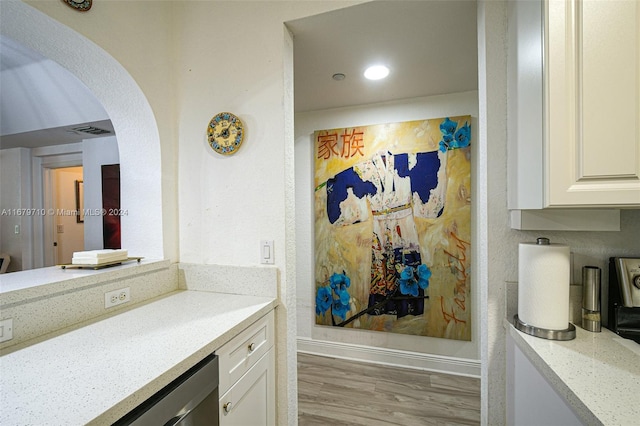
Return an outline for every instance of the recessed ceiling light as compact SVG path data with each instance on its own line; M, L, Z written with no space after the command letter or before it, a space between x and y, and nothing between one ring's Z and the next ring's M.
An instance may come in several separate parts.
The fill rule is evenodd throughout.
M389 72L389 68L383 65L375 65L367 68L364 73L365 78L372 80L377 80L382 79L388 76Z
M341 73L337 73L333 75L332 78L337 81L341 81L345 79L346 78L345 74Z

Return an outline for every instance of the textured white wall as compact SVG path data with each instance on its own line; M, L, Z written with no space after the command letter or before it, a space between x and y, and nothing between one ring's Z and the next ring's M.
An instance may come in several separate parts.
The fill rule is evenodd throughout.
M287 182L289 175L288 153L292 148L292 136L286 134L292 126L292 105L291 56L292 44L286 45L283 22L344 6L344 2L305 2L267 1L223 2L184 2L175 10L176 24L181 30L177 47L180 114L179 155L180 261L185 262L249 265L259 263L259 246L261 238L275 240L275 265L284 265L287 247L285 217L287 191L294 191ZM207 144L206 131L209 120L216 114L223 111L233 112L243 120L245 127L245 139L239 151L231 156L218 155Z
M0 150L0 209L7 210L0 215L0 253L7 253L11 258L7 272L20 271L23 267L30 267L31 257L27 252L31 247L28 241L31 237L30 229L26 226L28 218L16 215L13 209L20 209L30 205L31 192L30 188L31 164L30 150L26 148L13 148L11 149ZM15 226L19 226L19 233L15 233ZM23 265L23 259L28 264Z
M298 337L331 342L351 343L378 348L398 349L407 351L478 360L479 356L479 311L476 297L478 281L472 274L471 293L473 298L470 307L473 319L472 342L436 338L413 336L394 333L374 333L353 329L315 326L314 229L313 182L313 134L315 130L376 124L463 115L472 115L472 170L475 175L476 150L475 145L478 111L478 95L476 91L446 95L409 99L395 102L296 114L296 187L297 317ZM478 210L474 200L477 189L475 176L472 176L472 211ZM476 235L472 237L472 259L477 259ZM471 270L476 270L478 265L474 262Z

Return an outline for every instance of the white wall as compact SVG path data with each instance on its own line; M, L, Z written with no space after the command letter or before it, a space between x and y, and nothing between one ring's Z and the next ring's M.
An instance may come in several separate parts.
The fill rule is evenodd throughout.
M295 127L296 182L297 318L298 337L308 346L304 339L314 340L318 353L324 351L321 342L355 344L377 348L397 349L418 354L428 354L473 360L479 360L479 328L477 298L473 299L471 306L473 320L472 341L468 342L447 339L378 332L372 332L354 329L315 326L314 229L313 182L313 131L322 129L347 127L463 115L472 115L472 174L475 173L475 134L477 130L478 104L477 91L410 99L388 103L301 113L296 114ZM415 356L409 362L396 354L394 363L401 365L412 363ZM358 358L373 356L360 349L351 356ZM471 294L476 295L477 280L472 275ZM472 239L472 259L476 259L475 250L476 234ZM472 200L477 189L472 175ZM472 211L477 208L472 201ZM332 351L335 345L329 345ZM473 263L472 270L477 268ZM479 374L479 368L474 373Z
M116 136L109 137L88 139L83 141L83 159L85 194L84 205L86 209L94 210L102 208L102 185L101 166L111 164L119 164L119 154ZM84 249L88 250L103 249L103 217L96 215L85 215L84 222Z
M283 22L343 6L344 2L251 2L223 2L184 2L175 12L180 30L177 54L180 105L179 160L180 262L248 265L260 263L260 239L275 239L275 265L285 265L285 232L286 192L293 189L286 186L291 165L287 163L288 150L292 150L293 141L285 139L288 125L293 125L285 110L292 105L291 88L286 86L285 73L293 68L287 61L286 30ZM213 116L222 111L231 111L244 121L245 139L239 151L231 156L220 156L209 147L206 138L207 125ZM229 54L202 54L227 45L234 47Z
M10 149L0 150L0 253L10 254L11 259L7 272L19 271L30 267L31 257L29 253L31 249L31 236L30 217L16 214L18 210L31 207L31 150L26 148L14 148Z

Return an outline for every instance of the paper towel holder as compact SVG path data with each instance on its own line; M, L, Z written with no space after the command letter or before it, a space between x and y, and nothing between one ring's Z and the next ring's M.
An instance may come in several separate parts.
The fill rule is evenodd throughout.
M568 328L563 330L551 330L533 326L525 323L520 320L516 314L513 321L515 328L522 332L533 336L550 340L566 341L575 339L576 335L576 329L574 325L568 322Z

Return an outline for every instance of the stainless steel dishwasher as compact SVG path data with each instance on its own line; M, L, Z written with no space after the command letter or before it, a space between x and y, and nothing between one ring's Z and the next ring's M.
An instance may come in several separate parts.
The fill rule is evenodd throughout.
M114 426L130 425L147 426L219 426L218 409L218 384L219 380L218 359L215 354L211 354L197 364L115 423Z

